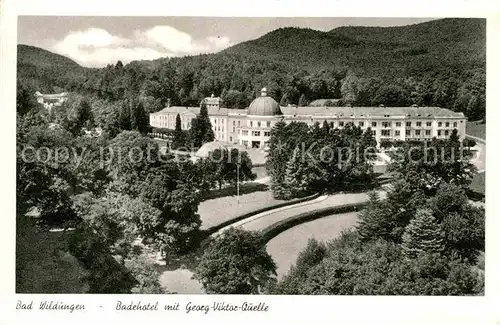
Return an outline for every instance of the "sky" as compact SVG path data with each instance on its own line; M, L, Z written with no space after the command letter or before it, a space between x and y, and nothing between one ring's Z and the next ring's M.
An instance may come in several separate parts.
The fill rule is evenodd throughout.
M18 16L18 44L25 44L40 47L53 52L64 55L87 67L102 67L108 64L114 64L120 59L124 64L134 60L150 60L162 57L172 57L217 52L238 43L257 38L273 30L283 27L300 27L326 31L341 26L397 26L414 24L432 20L432 18L294 18L214 17L112 17L90 16Z

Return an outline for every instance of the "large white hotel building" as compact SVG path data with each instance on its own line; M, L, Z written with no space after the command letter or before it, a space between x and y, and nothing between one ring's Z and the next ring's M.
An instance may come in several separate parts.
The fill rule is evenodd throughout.
M288 106L282 107L272 98L268 96L264 87L261 92L261 96L256 98L247 109L229 109L220 107L220 98L212 96L204 99L215 135L216 141L233 144L239 144L249 148L265 148L270 137L271 128L279 121L287 123L294 121L303 122L311 126L318 122L321 126L325 120L334 128L342 128L350 122L364 129L370 128L379 144L384 140L422 140L435 138L447 138L455 128L462 140L465 136L465 129L466 119L463 113L454 112L450 110L437 107L342 107L310 106L306 107ZM191 122L200 112L200 107L186 107L172 106L150 114L150 125L155 128L175 129L176 114L179 114L182 122L182 129L186 130L190 128Z

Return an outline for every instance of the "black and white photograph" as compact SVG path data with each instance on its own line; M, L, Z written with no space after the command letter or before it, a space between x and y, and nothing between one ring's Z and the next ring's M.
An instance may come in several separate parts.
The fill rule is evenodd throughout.
M15 293L20 294L157 294L403 296L485 296L486 72L486 18L422 17L348 17L32 16L17 16L16 116ZM250 304L246 308L265 308ZM215 304L215 309L230 308Z

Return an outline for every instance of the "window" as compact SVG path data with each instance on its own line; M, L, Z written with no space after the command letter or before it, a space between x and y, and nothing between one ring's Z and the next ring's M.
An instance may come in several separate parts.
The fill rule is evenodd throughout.
M442 127L442 122L438 122L438 127Z
M390 136L390 130L381 130L381 136Z
M331 128L335 128L335 122L330 122L330 126Z
M432 125L432 122L428 121L427 123L426 121L426 126L429 127Z
M213 124L217 124L217 119L215 119L215 123Z
M385 128L387 128L391 126L391 122L382 122L382 126Z
M420 136L420 132L421 134L420 130L416 130L415 133L416 136Z
M450 126L450 122L446 122L446 127L449 127Z
M361 121L358 123L359 127L364 127L364 122Z
M257 126L260 127L261 127L261 122L259 122L261 121L257 122Z
M250 121L250 127L253 127L253 121Z
M271 122L269 121L267 121L266 124L267 127L271 127Z
M340 121L339 123L339 127L343 127L344 125L344 121Z
M457 127L457 122L453 122L453 127Z
M242 135L247 136L248 134L248 130L242 130Z
M441 136L441 130L438 130L437 133L438 136Z
M236 121L233 120L233 126L235 126L236 125Z
M372 127L377 127L377 122L373 122L371 123Z
M429 136L431 133L431 131L429 130L425 130L425 135Z
M401 127L401 122L396 122L396 127Z
M232 130L233 134L235 131L235 127L233 125Z
M410 136L411 132L410 130L406 130L405 132L406 136Z
M444 134L445 132L445 136L448 136L449 134L449 130L445 130Z
M244 140L243 143L243 144L246 148L248 145L248 141Z
M400 131L398 130L395 131L395 136L400 136Z
M372 132L371 130L372 136L376 136L376 130L372 130Z
M406 122L406 126L409 127L411 127L411 122Z
M269 131L265 131L264 134L264 136L269 137L271 134L271 132Z
M240 127L240 121L237 122L238 127Z
M260 136L260 131L252 131L252 136Z
M232 141L232 137L230 135L229 140L231 143Z
M417 123L416 121L416 126L419 127L423 126L422 125L422 124L419 120Z

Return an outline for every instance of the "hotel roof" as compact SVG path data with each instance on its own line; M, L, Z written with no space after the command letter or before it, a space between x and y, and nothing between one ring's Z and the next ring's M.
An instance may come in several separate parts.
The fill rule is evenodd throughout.
M448 109L436 107L337 107L315 106L306 106L302 107L288 106L285 107L281 106L281 111L286 118L291 116L298 117L330 117L347 118L351 117L355 118L370 117L395 117L399 116L403 118L416 118L420 117L424 118L441 117L466 118L462 112L454 112ZM172 106L167 107L160 111L152 114L156 115L169 114L181 114L190 113L198 115L200 111L200 107L192 107ZM243 115L247 115L247 110L239 109L235 109L208 107L207 110L209 115L214 116Z
M305 107L300 107L289 106L285 107L280 107L284 115L295 116L326 116L349 117L395 117L393 116L410 117L414 118L417 117L459 117L464 118L463 113L454 112L448 109L436 107L415 107L417 106L408 107L329 107L322 106L316 107L309 106Z

